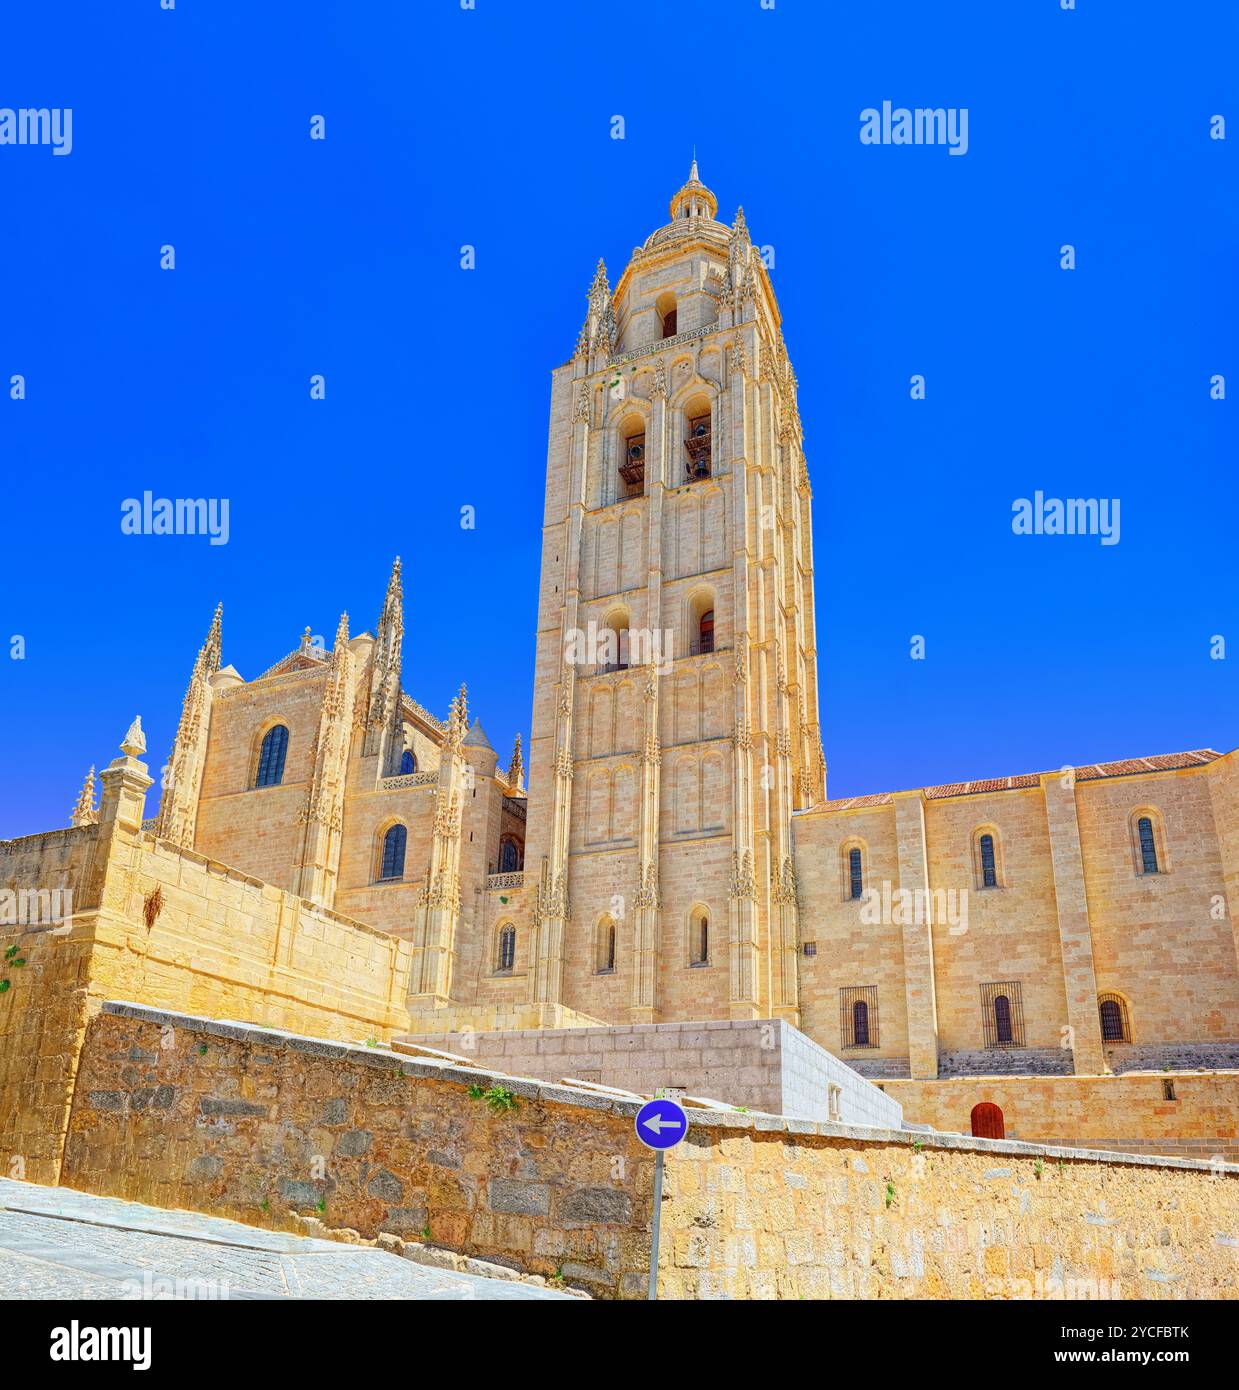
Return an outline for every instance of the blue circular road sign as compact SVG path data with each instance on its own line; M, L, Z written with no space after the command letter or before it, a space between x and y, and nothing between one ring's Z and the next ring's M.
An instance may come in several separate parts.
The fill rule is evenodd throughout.
M635 1132L640 1141L653 1150L666 1150L675 1146L685 1138L688 1126L687 1116L684 1109L674 1101L666 1099L655 1099L645 1103L635 1117Z

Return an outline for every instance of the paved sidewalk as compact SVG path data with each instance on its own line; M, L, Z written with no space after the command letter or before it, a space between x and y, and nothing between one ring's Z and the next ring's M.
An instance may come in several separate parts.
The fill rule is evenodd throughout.
M378 1249L268 1231L197 1213L174 1211L53 1187L0 1179L0 1299L230 1298L235 1299L403 1299L428 1300L555 1299L576 1302L570 1295L532 1285L431 1268Z

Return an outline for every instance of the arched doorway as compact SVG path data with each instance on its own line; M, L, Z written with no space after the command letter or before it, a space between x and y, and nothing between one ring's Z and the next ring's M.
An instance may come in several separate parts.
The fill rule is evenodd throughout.
M971 1132L973 1136L991 1139L1005 1139L1005 1129L1003 1112L997 1105L990 1102L981 1102L974 1107L971 1113Z

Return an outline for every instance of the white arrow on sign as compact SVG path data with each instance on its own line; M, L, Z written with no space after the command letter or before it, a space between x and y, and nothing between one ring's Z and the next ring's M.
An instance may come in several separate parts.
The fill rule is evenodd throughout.
M641 1122L644 1126L656 1135L660 1135L663 1129L679 1129L683 1127L683 1121L667 1118L657 1114Z

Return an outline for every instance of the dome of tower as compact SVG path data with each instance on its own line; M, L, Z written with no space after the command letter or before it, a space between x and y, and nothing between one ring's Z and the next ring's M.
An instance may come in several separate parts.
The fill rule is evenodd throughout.
M705 236L725 244L729 229L714 220L718 205L717 196L700 180L696 158L693 158L688 179L674 195L670 203L671 222L653 232L646 240L642 249L647 249L665 242L691 235Z

